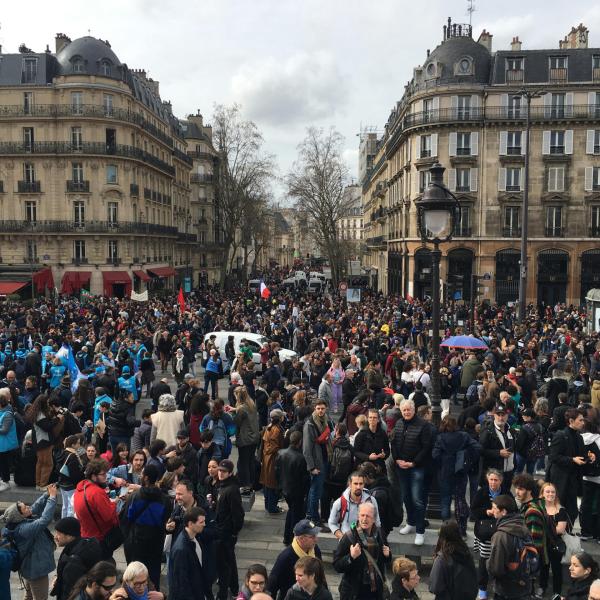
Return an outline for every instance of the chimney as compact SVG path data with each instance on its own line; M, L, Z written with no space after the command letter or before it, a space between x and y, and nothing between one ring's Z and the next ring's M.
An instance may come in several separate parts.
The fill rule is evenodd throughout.
M155 96L160 97L159 90L159 82L152 79L153 78L148 78L147 81L148 86L149 86Z
M63 33L57 33L55 37L55 53L57 54L65 47L70 43L71 43L71 39Z
M589 30L581 23L576 27L572 27L570 31L559 44L560 49L581 49L588 48L588 44Z
M517 52L521 51L522 47L522 44L518 36L514 37L513 38L511 44L511 51Z
M493 35L484 29L478 38L477 42L483 46L491 53L492 51L492 41Z

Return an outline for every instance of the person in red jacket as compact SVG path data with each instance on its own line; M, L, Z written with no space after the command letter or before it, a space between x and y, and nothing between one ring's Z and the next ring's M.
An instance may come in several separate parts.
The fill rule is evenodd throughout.
M107 479L108 463L101 459L94 459L89 462L85 470L85 479L79 482L76 488L73 501L75 514L80 522L82 537L89 538L94 537L101 543L109 531L119 524L116 506L116 499L111 500L107 493Z

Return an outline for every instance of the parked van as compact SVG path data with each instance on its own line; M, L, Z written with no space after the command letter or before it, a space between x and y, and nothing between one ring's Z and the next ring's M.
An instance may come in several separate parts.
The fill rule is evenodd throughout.
M258 279L253 279L248 281L248 289L253 292L258 293L260 290L260 280Z
M324 285L323 281L319 278L310 278L308 284L308 292L311 293L319 293L323 291Z

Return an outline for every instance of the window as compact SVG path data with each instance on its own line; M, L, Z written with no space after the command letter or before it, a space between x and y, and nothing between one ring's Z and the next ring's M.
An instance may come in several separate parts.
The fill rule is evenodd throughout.
M24 92L23 97L23 106L24 114L26 115L31 114L31 112L33 108L33 93L31 92Z
M36 201L25 201L25 222L35 223L37 220L37 205Z
M71 127L71 144L73 149L78 151L82 151L82 131L81 127L77 126L75 127Z
M37 78L37 74L38 58L24 58L22 65L22 83L35 83Z
M427 157L431 157L432 153L431 152L431 135L421 135L420 138L421 145L420 150L420 157L423 158Z
M434 108L434 102L433 98L427 98L423 100L423 112L424 120L426 121L430 119L434 116L433 112Z
M566 94L562 93L551 93L551 105L550 118L565 118L565 104Z
M76 226L83 226L85 223L85 205L84 201L76 201L73 203L74 215L74 222Z
M600 167L592 167L592 190L596 191L600 189Z
M562 234L562 206L548 206L546 212L546 237L556 237Z
M462 236L470 236L470 208L467 206L461 206L457 214L457 219L455 227L455 235Z
M101 75L110 77L111 73L111 65L109 61L105 60L101 62L100 67L100 73Z
M34 146L34 127L23 127L23 141L24 147L26 152L33 152Z
M600 154L600 130L594 130L593 137L593 153L596 154Z
M34 240L27 240L26 244L27 260L31 262L37 262L38 258L37 249L37 242Z
M593 69L600 69L600 55L593 55L592 57Z
M591 235L595 237L600 236L600 206L596 205L591 207Z
M117 184L118 182L118 170L116 165L107 165L106 170L106 180L108 184Z
M28 183L33 183L35 180L35 167L33 163L25 163L24 166L24 181Z
M457 133L457 150L456 155L471 155L471 133Z
M108 258L111 260L117 259L119 257L118 246L118 241L116 240L108 240Z
M198 234L198 240L200 244L202 244L206 243L206 232L204 231L199 231Z
M458 96L457 115L458 119L469 119L471 112L471 95L466 95L464 96Z
M472 64L470 59L465 57L461 59L458 63L457 68L457 73L460 75L466 75L471 74L471 64Z
M508 101L508 117L513 118L521 118L522 96L509 96Z
M104 112L105 116L112 116L113 112L113 95L109 94L104 94L103 97L103 102Z
M73 114L79 115L83 114L83 92L71 92L71 109Z
M85 240L74 240L74 260L86 260L86 244Z
M508 167L506 170L506 191L521 191L521 167Z
M504 213L504 234L508 236L514 236L520 234L520 218L521 208L517 206L506 206Z
M72 63L73 73L83 73L85 70L85 64L82 58L80 57L76 57L72 59Z
M470 179L471 169L469 168L457 168L456 171L456 190L460 192L466 192L470 191L471 187L471 183Z
M511 57L506 59L506 69L510 71L519 71L523 69L523 57Z
M431 180L431 174L429 170L423 170L419 171L419 189L420 193L424 192L424 191L428 186Z
M112 201L107 203L108 219L109 224L118 224L118 203L116 202Z
M550 140L550 154L565 154L565 131L551 131Z
M77 183L83 182L84 178L83 171L83 163L77 162L72 162L72 181Z
M564 186L565 166L553 166L548 168L548 192L560 192L564 191Z
M566 69L568 65L566 56L562 56L558 57L550 57L550 69Z
M521 147L522 139L522 131L509 131L507 134L507 154L512 155L522 155L522 145Z

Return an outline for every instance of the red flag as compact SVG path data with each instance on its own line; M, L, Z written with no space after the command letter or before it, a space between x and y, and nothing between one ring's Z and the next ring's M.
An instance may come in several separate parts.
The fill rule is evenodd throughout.
M178 302L180 309L181 313L185 312L185 302L183 290L181 286L180 287L178 297Z

